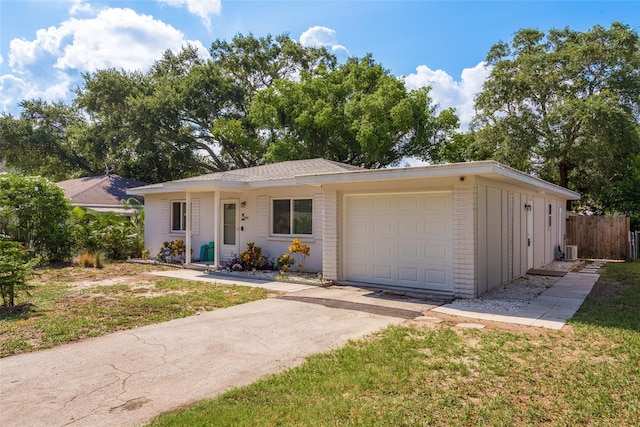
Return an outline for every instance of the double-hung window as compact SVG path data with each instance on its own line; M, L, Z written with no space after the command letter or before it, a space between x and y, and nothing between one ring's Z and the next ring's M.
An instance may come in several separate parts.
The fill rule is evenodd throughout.
M311 235L313 230L312 213L312 199L272 199L272 235Z
M185 232L187 223L187 216L186 201L171 201L171 232Z

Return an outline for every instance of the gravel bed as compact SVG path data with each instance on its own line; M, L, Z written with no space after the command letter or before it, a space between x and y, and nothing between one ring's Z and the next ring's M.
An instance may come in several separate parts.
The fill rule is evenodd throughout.
M525 275L505 285L499 286L494 288L477 298L473 299L458 299L449 304L447 307L501 314L514 314L526 307L532 300L551 287L561 278L557 277L532 275ZM542 267L540 269L556 271L569 271L579 263L576 261L555 261L550 264Z

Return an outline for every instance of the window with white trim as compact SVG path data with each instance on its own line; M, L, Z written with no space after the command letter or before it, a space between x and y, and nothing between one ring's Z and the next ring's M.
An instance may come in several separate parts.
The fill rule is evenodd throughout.
M185 232L187 224L187 216L186 201L171 201L171 232Z
M313 203L311 198L303 199L272 199L272 224L271 231L273 235L311 235L313 231L312 212Z

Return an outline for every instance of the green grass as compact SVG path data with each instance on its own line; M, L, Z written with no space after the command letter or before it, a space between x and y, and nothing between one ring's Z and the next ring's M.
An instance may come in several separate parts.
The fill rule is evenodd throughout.
M128 265L121 265L111 271L106 271L69 268L66 275L57 270L45 272L43 282L37 283L30 296L21 297L22 304L19 311L0 311L0 358L23 352L42 349L90 337L94 337L117 331L193 315L199 312L213 310L265 298L268 292L260 288L214 285L210 283L140 275L145 273L135 266L133 274ZM103 276L114 277L131 276L131 280L124 284L79 288L71 284L80 279L95 281Z
M309 357L304 365L198 404L184 411L160 417L153 422L152 426L266 426L291 425L320 426L331 425L402 426L447 425L536 426L542 425L565 426L585 425L616 426L634 426L640 423L640 263L609 264L603 277L569 326L561 331L534 328L466 330L447 322L428 328L408 325L389 327L370 339L350 343L341 349Z

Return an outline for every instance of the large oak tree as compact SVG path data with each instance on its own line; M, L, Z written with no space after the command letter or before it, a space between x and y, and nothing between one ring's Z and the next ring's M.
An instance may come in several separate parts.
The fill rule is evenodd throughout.
M633 161L640 152L640 129L638 125L640 114L640 44L637 32L625 25L614 23L608 29L597 25L585 33L568 29L550 30L547 34L533 29L525 29L517 32L510 43L498 43L491 48L486 61L492 68L490 75L476 99L477 114L472 125L476 140L471 143L471 150L476 158L493 158L561 185L581 192L595 203L602 203L603 188L613 187L626 180L633 171Z
M406 156L414 156L433 161L438 159L437 153L458 126L458 118L450 108L437 114L436 109L428 95L428 87L408 92L402 81L391 75L369 55L363 58L352 58L335 69L323 69L315 74L303 73L299 80L279 80L271 87L260 92L251 106L250 117L261 126L263 136L267 143L266 160L275 161L320 157L370 168L376 168L397 164Z

